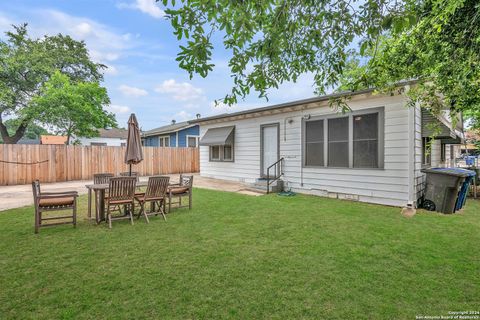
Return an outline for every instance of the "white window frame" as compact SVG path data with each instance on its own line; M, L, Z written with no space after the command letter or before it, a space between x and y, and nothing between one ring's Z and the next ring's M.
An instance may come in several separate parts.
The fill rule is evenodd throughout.
M189 143L188 143L190 138L194 138L195 140L195 146L194 146L195 148L199 146L199 137L194 135L186 135L186 147L189 147Z
M209 161L212 162L234 162L234 143L227 145L231 147L231 158L225 158L224 146L222 145L209 146ZM213 158L212 155L212 148L214 147L219 147L219 158Z
M384 107L378 107L376 108L372 108L353 111L346 114L333 114L316 116L312 116L307 120L302 118L302 166L305 168L326 168L343 169L366 170L384 170L384 143L385 138L384 133L385 120ZM353 155L353 117L365 114L371 114L373 113L378 113L378 166L370 168L366 167L354 167ZM348 167L334 167L328 165L328 119L339 118L344 118L348 116L348 128L349 132L348 143ZM324 166L310 165L306 165L306 132L305 123L311 121L315 121L318 120L324 120L323 127L324 125L324 141L323 145L324 149Z
M164 147L168 147L172 146L170 144L170 136L159 136L158 138L159 146ZM160 142L161 140L162 142L162 143ZM168 143L165 142L168 141Z

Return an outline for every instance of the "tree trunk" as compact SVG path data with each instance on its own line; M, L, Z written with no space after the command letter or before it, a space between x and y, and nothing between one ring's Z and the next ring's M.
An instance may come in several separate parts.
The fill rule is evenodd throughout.
M16 144L23 136L24 135L28 125L27 121L26 123L24 120L16 130L15 134L11 136L9 136L8 131L1 118L0 119L0 133L5 144Z

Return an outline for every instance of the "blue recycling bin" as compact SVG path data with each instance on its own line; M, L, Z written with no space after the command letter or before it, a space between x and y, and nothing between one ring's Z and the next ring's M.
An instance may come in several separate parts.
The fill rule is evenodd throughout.
M462 209L465 204L468 193L468 192L470 185L473 181L475 179L476 173L475 171L471 170L457 168L455 169L457 172L461 172L467 174L468 174L459 192L456 203L455 207L455 211Z
M477 157L472 156L468 156L465 158L466 164L467 166L471 166L475 165L475 158Z

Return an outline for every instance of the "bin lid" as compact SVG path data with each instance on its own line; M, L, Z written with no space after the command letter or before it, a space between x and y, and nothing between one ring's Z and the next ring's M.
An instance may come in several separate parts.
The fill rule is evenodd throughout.
M461 177L466 177L475 176L477 172L470 170L458 168L429 168L427 169L422 169L421 172L427 173L442 174Z

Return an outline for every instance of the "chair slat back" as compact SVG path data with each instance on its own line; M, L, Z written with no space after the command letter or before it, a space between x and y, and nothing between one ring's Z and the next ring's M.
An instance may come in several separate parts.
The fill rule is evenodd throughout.
M94 174L94 184L109 184L110 177L111 178L115 176L111 173L96 173L98 174Z
M167 176L154 176L149 178L147 187L145 195L146 200L154 198L165 197L169 183L170 178Z
M34 200L35 205L37 203L37 199L40 195L41 191L40 187L40 183L39 180L36 180L32 181L32 188Z
M180 177L180 185L184 187L188 187L191 188L193 184L193 175L185 175L181 174Z
M125 177L136 177L136 181L139 182L139 176L140 176L138 172L136 172L132 171L130 175L130 172L122 172L118 175Z
M135 194L136 181L136 177L114 177L109 179L109 198L111 201L122 200L130 200L134 198Z

